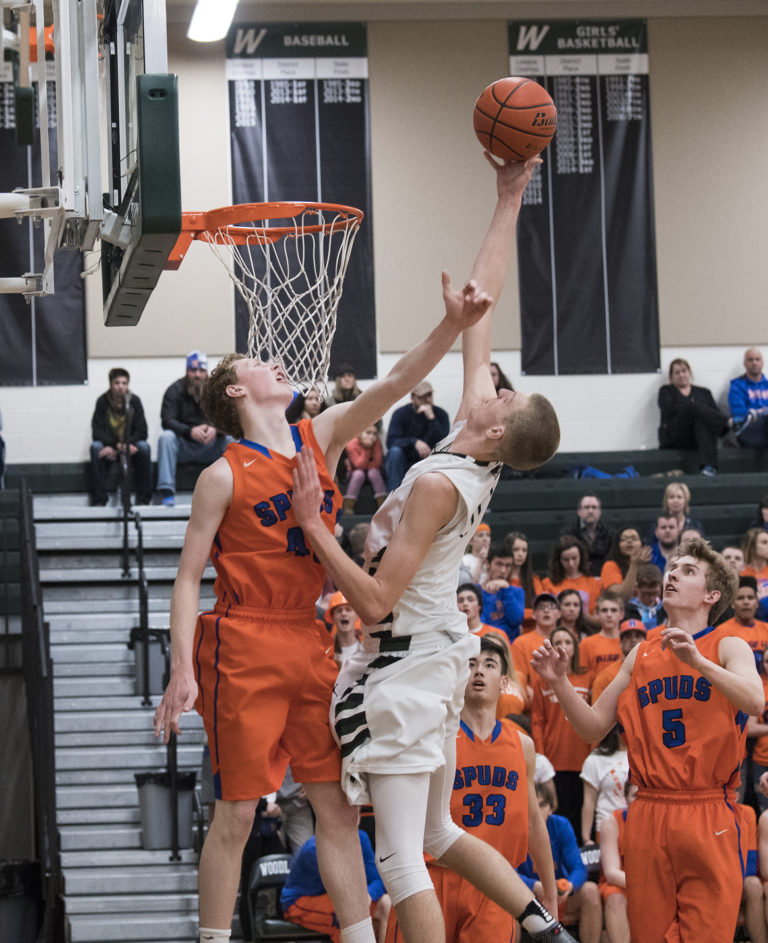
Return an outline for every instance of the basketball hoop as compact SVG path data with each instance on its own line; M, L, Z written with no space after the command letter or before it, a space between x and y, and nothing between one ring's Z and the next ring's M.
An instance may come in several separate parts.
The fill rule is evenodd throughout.
M182 231L165 267L178 269L193 238L207 242L226 269L249 312L248 355L282 361L292 385L305 391L314 386L326 390L331 344L336 328L337 311L353 243L364 214L353 207L324 203L281 202L234 205L200 213L183 213Z

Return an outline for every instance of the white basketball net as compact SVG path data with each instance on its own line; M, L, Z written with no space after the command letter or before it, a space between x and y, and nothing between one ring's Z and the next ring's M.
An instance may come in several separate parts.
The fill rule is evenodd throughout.
M225 267L249 311L248 355L282 362L292 385L305 392L314 387L326 393L331 345L336 329L337 312L349 259L360 220L345 212L307 207L300 214L279 227L261 221L248 226L224 226L203 236Z

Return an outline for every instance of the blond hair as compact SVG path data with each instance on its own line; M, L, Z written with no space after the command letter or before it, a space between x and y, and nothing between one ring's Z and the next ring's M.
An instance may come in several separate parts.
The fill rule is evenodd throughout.
M528 470L536 468L547 462L556 453L560 440L560 429L558 419L554 408L547 398L540 394L531 394L525 407L512 413L506 420L504 433L497 448L495 457L516 470Z

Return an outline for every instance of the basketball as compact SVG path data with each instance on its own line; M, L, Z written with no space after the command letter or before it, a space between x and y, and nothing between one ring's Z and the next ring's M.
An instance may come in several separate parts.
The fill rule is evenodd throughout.
M508 77L497 80L486 88L476 101L474 112L474 130L481 144L495 157L506 160L523 161L538 154L546 148L555 133L557 121L557 112L551 96L542 86L533 80L521 77Z

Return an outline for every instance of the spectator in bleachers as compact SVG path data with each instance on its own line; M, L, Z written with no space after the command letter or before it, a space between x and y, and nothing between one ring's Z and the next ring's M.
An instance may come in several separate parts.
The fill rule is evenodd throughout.
M519 635L524 616L525 602L525 593L520 586L511 586L509 581L513 562L511 554L503 544L491 545L488 557L488 576L482 587L483 600L482 621L493 628L503 630L510 642Z
M512 391L515 389L512 383L505 374L497 362L490 362L490 368L491 378L497 393L501 389L506 389Z
M459 582L470 582L480 584L484 583L487 578L487 562L491 539L491 531L489 525L485 523L480 523L475 533L470 540L466 552L462 558L460 567Z
M737 575L741 574L745 566L745 562L743 550L740 546L732 545L727 545L721 552L722 557L726 563Z
M651 548L643 545L639 531L633 526L626 526L616 531L612 542L611 549L600 574L601 587L603 591L611 589L621 594L626 601L634 594L636 586L638 567L649 562L651 557Z
M636 592L628 601L625 607L625 618L639 620L648 631L660 624L665 618L661 597L663 576L659 567L651 563L647 563L638 567L636 582Z
M647 638L647 631L643 623L636 619L631 618L622 620L619 630L619 643L621 654L620 660L611 662L605 667L598 671L592 684L591 704L595 703L618 673L623 662L635 647Z
M759 604L756 577L749 575L740 575L738 589L733 604L733 617L721 623L723 627L728 633L744 639L755 654L756 660L761 660L763 651L768 647L768 624L756 618Z
M436 444L448 434L450 426L449 418L447 412L433 403L433 389L429 381L423 381L411 391L411 402L395 410L391 417L386 440L387 448L385 475L390 490L396 489L400 484L407 470L418 461L428 456Z
M595 675L612 662L621 660L622 655L619 637L621 624L624 618L624 601L620 594L610 591L604 591L597 600L596 611L600 626L600 631L584 640L580 648L581 664Z
M629 766L626 747L621 737L618 725L615 725L585 760L581 772L584 788L581 823L581 837L583 845L593 843L593 830L595 838L598 842L602 821L613 812L626 807L624 788L629 775Z
M580 496L577 507L577 519L568 527L562 530L561 534L575 537L582 541L588 549L591 566L591 573L595 574L599 573L610 549L614 531L602 520L602 503L599 497L593 492L586 492Z
M354 368L347 364L341 364L334 370L334 378L335 382L334 387L330 395L323 401L322 408L323 410L337 404L352 401L362 394L362 390L358 387Z
M483 605L483 598L481 590L477 584L467 581L459 585L456 591L458 609L466 615L469 630L479 636L491 631L498 631L492 627L482 622L480 615Z
M302 419L311 419L317 416L321 410L322 406L322 400L320 394L316 389L312 388L305 394L297 394L291 404L286 411L286 418L292 425Z
M334 639L334 659L340 666L350 657L362 649L360 638L361 625L358 616L342 592L337 591L330 597L324 616L325 621L331 628L331 633Z
M603 922L601 902L597 886L594 882L587 880L587 871L580 854L575 832L569 820L562 815L553 813L553 798L549 789L543 785L535 785L541 813L544 818L549 836L558 887L558 917L564 925L578 924L578 938L581 943L600 943ZM529 856L518 871L526 884L537 892L536 882L538 878Z
M692 373L689 362L682 358L675 358L669 366L669 383L660 388L657 401L660 409L659 443L660 449L694 449L698 451L701 474L713 477L717 472L717 438L727 433L728 419L717 406L709 389L692 385Z
M678 544L681 530L676 517L663 513L658 516L654 533L654 540L651 546L651 561L663 572L666 567L667 560Z
M594 633L594 629L587 624L583 614L584 610L582 596L576 589L567 589L561 591L557 596L560 609L560 614L557 627L567 629L580 641Z
M532 683L531 720L532 735L537 752L545 754L555 768L555 780L560 812L567 817L575 829L580 828L580 820L583 797L583 789L580 773L583 763L590 751L590 746L576 734L566 719L563 710L550 686L541 680L540 676L534 674ZM549 638L553 646L567 655L569 659L568 679L581 697L588 703L594 675L580 664L579 642L567 629L555 628Z
M532 652L542 644L545 639L549 638L557 623L559 615L559 605L556 597L549 593L543 592L535 597L532 604L532 614L535 627L530 631L518 636L511 645L511 655L518 678L528 691L531 687L534 673L530 661Z
M768 594L768 532L760 528L750 528L743 538L742 545L746 565L742 572L743 576L750 575L756 579L758 599L763 600Z
M627 915L626 888L626 877L624 869L624 830L629 807L636 797L638 789L637 785L626 782L625 789L626 808L615 811L613 815L605 817L600 834L600 855L602 875L598 886L604 906L604 915L605 927L610 943L630 943L630 933Z
M353 514L362 487L366 480L370 483L377 506L381 506L387 495L387 489L381 471L383 452L378 430L373 424L346 445L347 484L343 502L343 514Z
M701 521L692 517L690 513L690 505L691 495L690 490L684 482L672 482L665 487L662 503L662 511L676 519L680 533L687 528L695 528L703 536L704 530Z
M137 505L151 504L152 490L152 476L150 446L147 441L148 428L141 400L129 390L130 375L123 367L114 367L108 372L109 389L97 398L91 422L92 440L90 449L91 487L90 503L94 506L105 506L107 502L107 489L111 473L123 453L129 458L133 474Z
M598 578L591 576L591 567L589 555L586 545L576 537L569 535L561 535L555 542L550 557L548 575L543 581L543 590L557 596L563 589L576 589L581 595L584 607L583 616L588 625L597 628L599 623L593 615L595 604L600 593L600 582Z
M533 571L529 550L529 541L525 534L518 532L511 532L504 538L504 543L507 549L511 554L513 563L510 571L509 584L522 587L525 593L525 616L523 624L523 632L531 630L534 625L532 609L534 599L543 591L542 581Z
M757 348L749 348L744 355L745 373L730 382L728 400L736 438L740 445L757 448L762 448L768 445L768 381L763 373L763 356Z
M157 467L158 477L157 486L163 505L170 506L175 504L177 462L195 462L208 466L222 455L227 444L227 437L210 424L201 407L201 392L208 375L208 364L206 355L200 351L192 351L187 355L185 376L174 382L165 392L161 406L161 420L163 431L159 436Z

